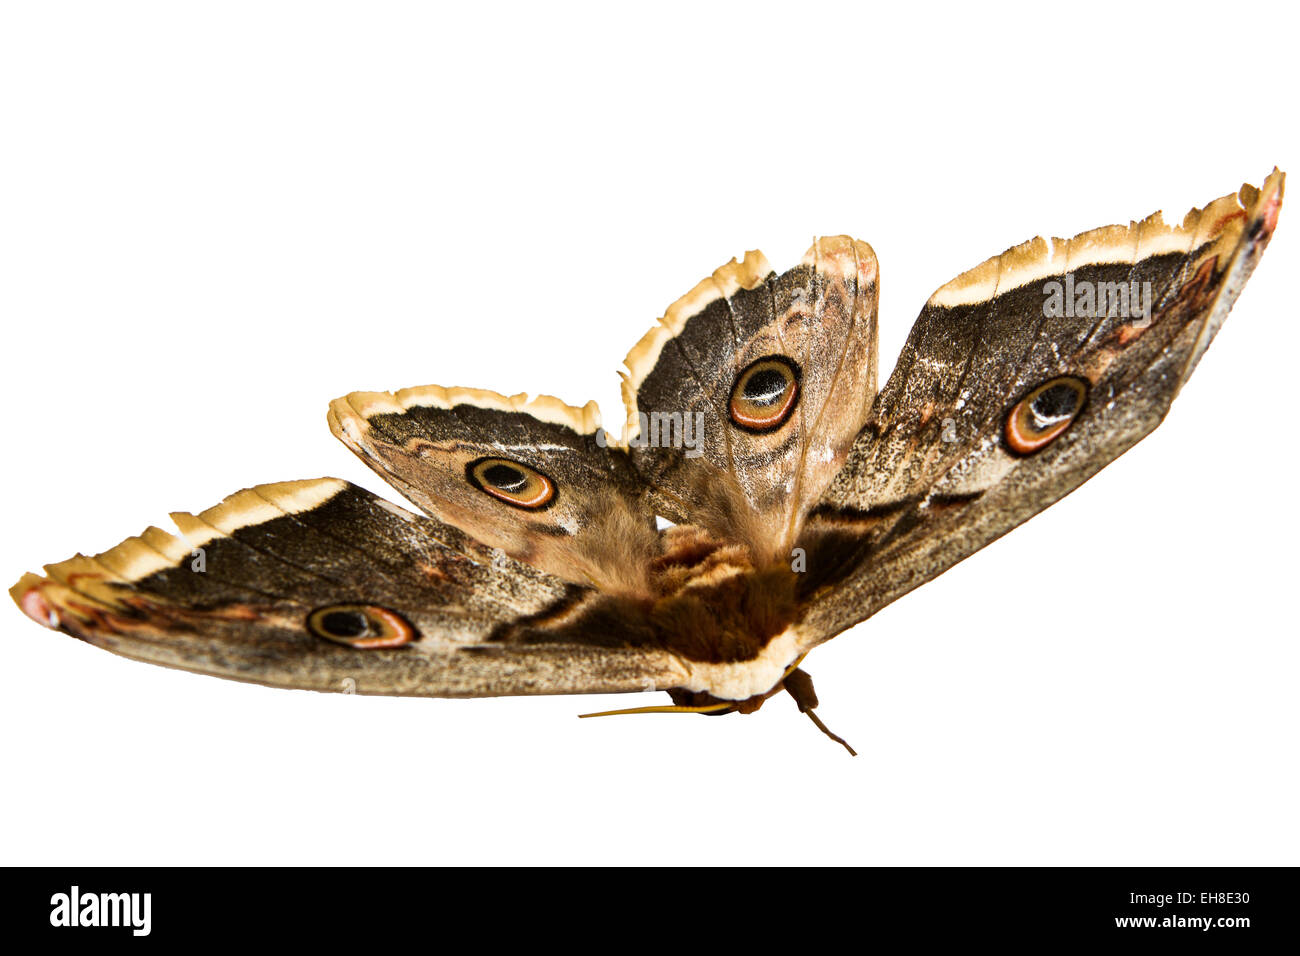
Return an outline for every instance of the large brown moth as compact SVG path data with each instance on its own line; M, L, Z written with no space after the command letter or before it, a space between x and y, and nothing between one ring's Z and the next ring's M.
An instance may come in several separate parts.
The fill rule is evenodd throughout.
M23 577L10 594L36 622L119 654L172 667L273 686L370 694L456 697L667 690L674 704L628 711L751 712L782 689L820 726L811 680L797 667L806 654L1063 497L1154 429L1213 338L1276 228L1285 177L1275 169L1260 188L1247 185L1168 226L1159 215L1062 239L1034 238L986 261L942 286L924 306L889 380L877 391L877 260L869 244L843 236L818 239L796 267L777 275L758 251L726 263L677 301L628 354L622 384L629 420L619 440L601 430L594 402L578 409L556 399L433 386L346 395L328 408L332 433L424 512L418 514L336 478L255 485L198 514L173 513L178 534L152 527L97 556L79 555Z

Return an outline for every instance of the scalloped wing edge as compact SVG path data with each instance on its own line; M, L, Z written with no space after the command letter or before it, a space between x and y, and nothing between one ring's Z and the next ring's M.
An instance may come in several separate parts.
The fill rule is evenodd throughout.
M1011 247L950 280L933 293L926 305L948 308L976 304L1008 291L1070 270L1080 264L1132 263L1167 252L1183 252L1214 241L1226 246L1236 242L1236 233L1229 224L1244 218L1264 199L1280 203L1286 176L1275 167L1260 188L1244 183L1239 191L1215 199L1203 207L1189 209L1178 226L1166 225L1161 211L1126 226L1117 224L1087 230L1069 239L1036 237Z

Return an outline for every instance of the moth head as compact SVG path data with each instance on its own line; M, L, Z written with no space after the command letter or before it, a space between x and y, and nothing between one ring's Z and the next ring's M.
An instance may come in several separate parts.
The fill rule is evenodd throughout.
M1010 449L1018 455L1029 455L1041 450L1066 431L1083 410L1090 385L1086 380L1071 376L1061 376L1040 384L1023 397L1008 413L1005 425L1005 438Z
M409 643L417 638L416 629L399 614L383 606L354 604L326 605L311 612L307 619L307 629L317 636L339 644L360 649L396 648Z
M799 401L801 373L798 365L786 356L773 354L758 359L748 365L737 375L731 392L729 412L732 423L742 430L754 433L763 433L777 430L790 419Z
M484 457L471 462L466 466L466 477L470 484L480 491L510 506L526 510L540 510L554 503L557 491L554 481L539 471L518 461L496 457Z

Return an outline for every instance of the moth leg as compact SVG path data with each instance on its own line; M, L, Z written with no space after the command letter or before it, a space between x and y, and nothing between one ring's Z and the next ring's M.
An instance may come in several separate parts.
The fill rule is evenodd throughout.
M795 701L801 713L805 713L823 734L842 745L853 756L857 756L856 751L842 738L832 732L814 712L819 703L810 674L796 667L785 676L783 683L784 688Z

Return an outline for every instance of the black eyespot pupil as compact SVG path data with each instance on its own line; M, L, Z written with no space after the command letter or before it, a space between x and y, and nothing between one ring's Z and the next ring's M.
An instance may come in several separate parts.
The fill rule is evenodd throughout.
M485 482L500 490L513 493L517 493L523 491L527 484L527 476L519 469L503 464L493 464L484 470L482 477Z
M366 615L358 611L331 611L322 616L320 623L321 629L332 636L343 638L354 638L367 635L370 629L369 620Z
M765 406L774 404L782 398L788 387L788 378L775 368L763 368L752 373L745 383L743 393L745 400L755 405Z
M1042 426L1050 425L1067 418L1074 414L1078 406L1080 397L1078 391L1066 384L1060 383L1047 388L1035 397L1030 405L1030 410L1037 422Z

